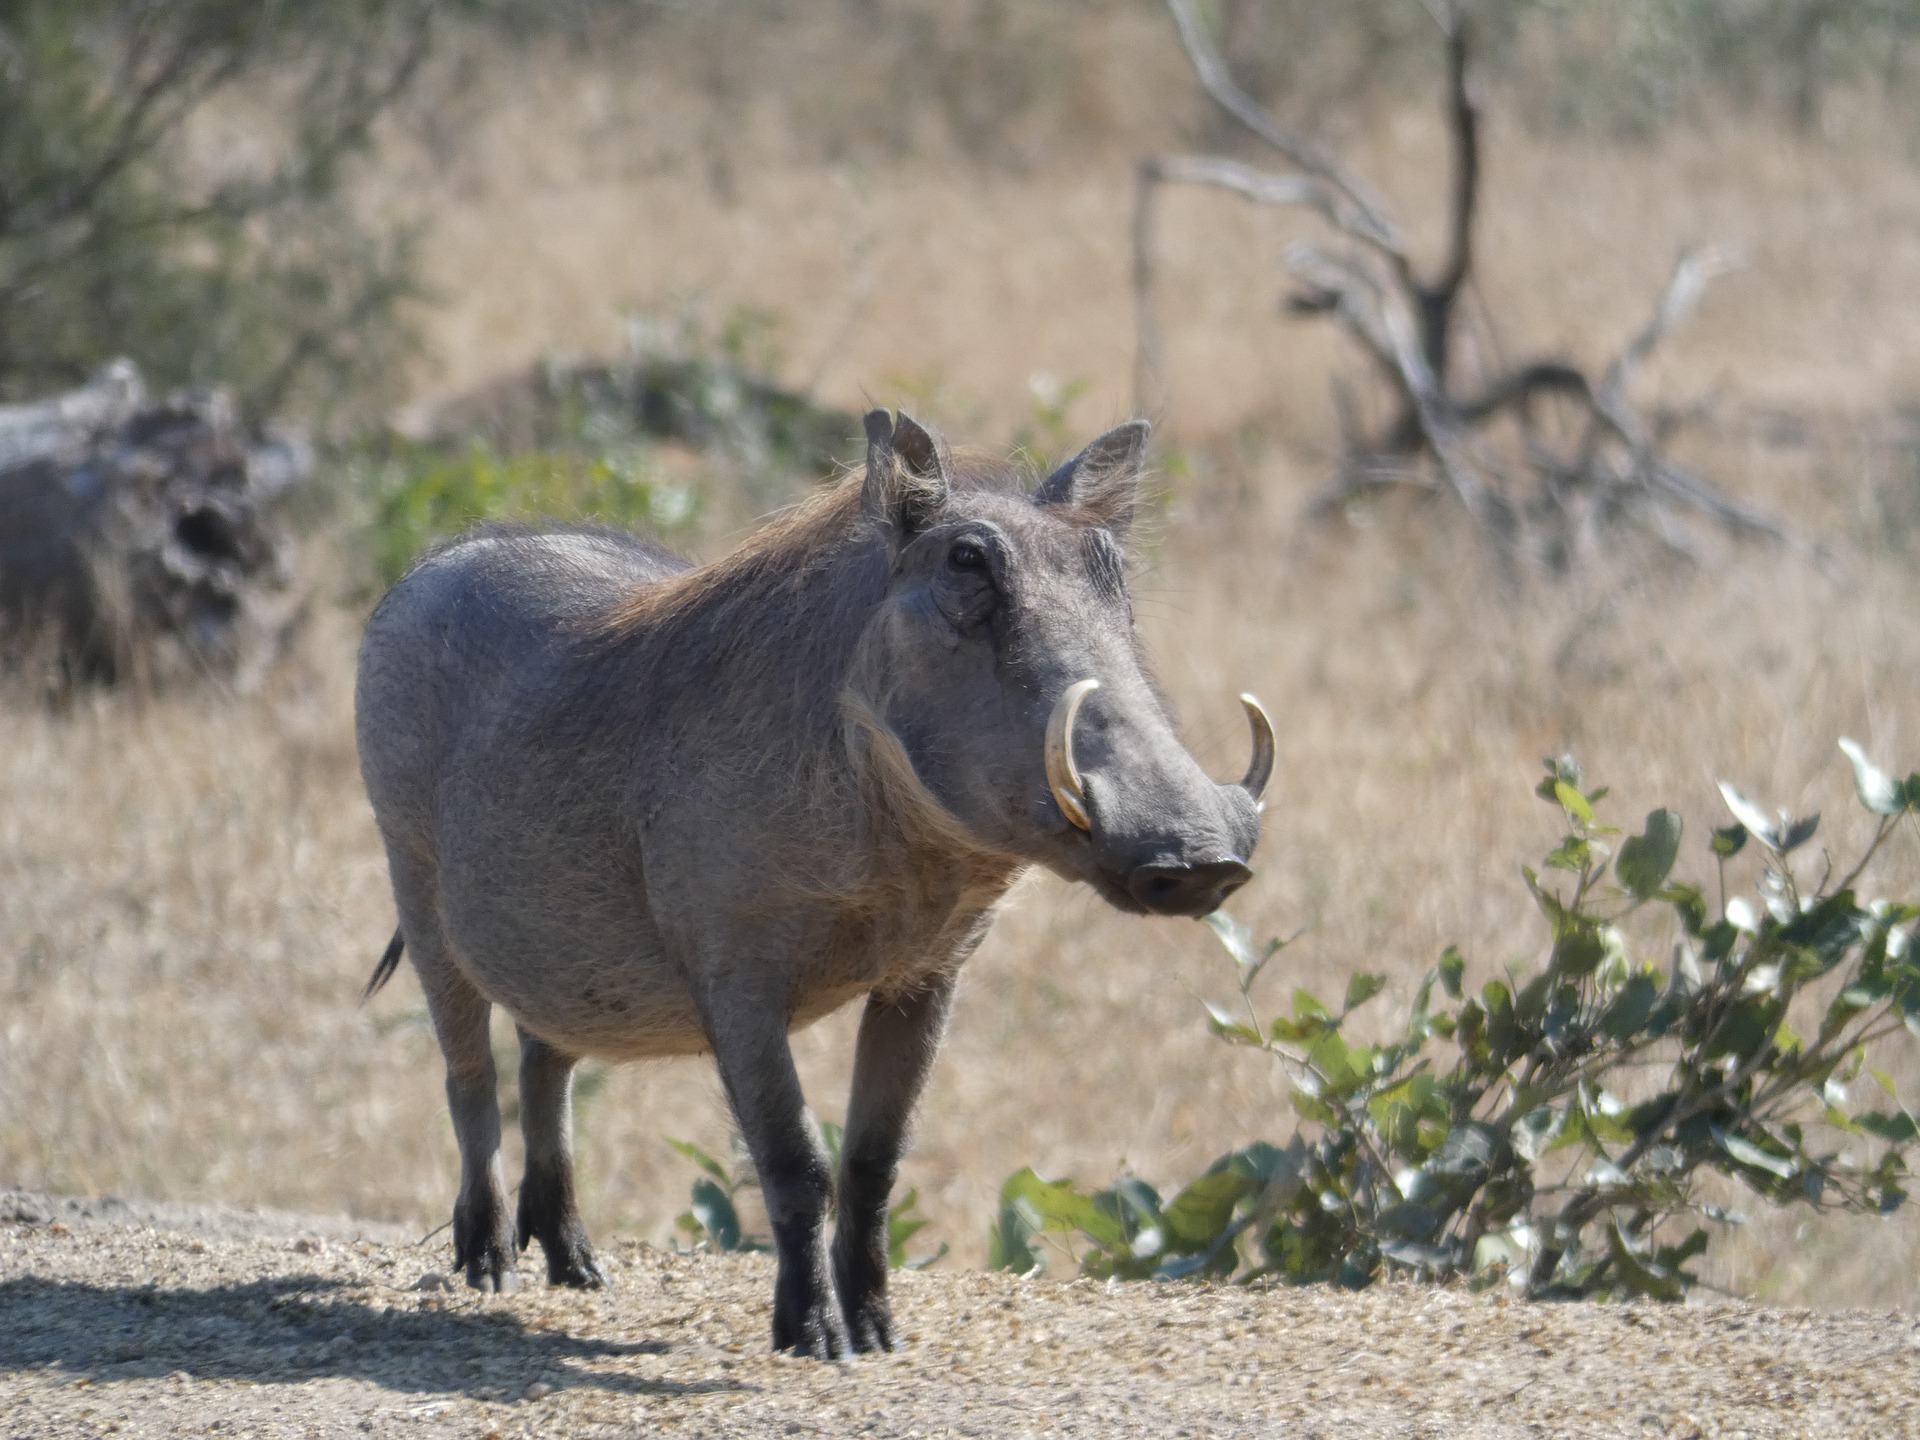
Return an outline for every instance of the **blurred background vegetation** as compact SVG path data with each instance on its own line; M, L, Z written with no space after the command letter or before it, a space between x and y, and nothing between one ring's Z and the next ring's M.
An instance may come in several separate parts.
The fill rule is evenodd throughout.
M958 441L1052 456L1129 413L1134 340L1129 227L1139 157L1198 150L1265 162L1200 95L1162 5L1143 0L16 0L0 5L0 403L58 392L124 354L152 386L229 386L248 424L306 426L322 456L303 511L305 623L258 694L95 695L61 713L0 688L9 744L0 749L0 1180L442 1221L454 1162L425 1012L396 984L367 1016L351 1006L393 915L352 752L351 660L366 603L419 547L478 518L551 515L647 526L699 556L857 456L850 417L869 404L905 405ZM1745 259L1641 374L1681 456L1833 548L1842 577L1757 552L1492 601L1469 534L1416 497L1302 518L1340 447L1328 380L1368 383L1335 334L1284 315L1277 257L1318 222L1189 191L1164 205L1160 283L1170 387L1156 434L1165 501L1139 558L1139 622L1198 754L1221 775L1245 763L1235 689L1286 707L1272 828L1239 914L1259 934L1290 934L1288 983L1335 995L1360 968L1386 977L1372 1013L1400 1025L1433 959L1452 942L1495 977L1528 957L1535 918L1515 868L1547 841L1523 783L1544 755L1578 750L1633 815L1656 803L1708 815L1721 777L1801 814L1824 808L1836 847L1858 842L1832 743L1852 734L1889 765L1914 767L1920 381L1911 296L1920 293L1920 0L1506 0L1475 4L1488 161L1473 307L1501 315L1508 353L1563 352L1596 369L1638 329L1681 247L1723 243ZM1281 1125L1289 1090L1208 1039L1192 994L1218 994L1217 953L1200 927L1145 927L1036 881L973 961L908 1172L936 1240L975 1263L1005 1175L1023 1163L1100 1188L1124 1171L1168 1182ZM1423 257L1439 251L1446 171L1441 48L1421 0L1218 0L1204 9L1234 72L1260 101L1339 151L1393 199ZM670 1236L686 1177L664 1134L721 1151L729 1125L708 1066L620 1068L582 1111L583 1204L593 1225ZM1913 1303L1920 1226L1808 1230L1761 1215L1705 1276L1738 1292L1839 1303ZM830 1116L852 1046L844 1016L796 1039L808 1091ZM1920 884L1912 854L1889 843L1890 888ZM1696 845L1675 870L1698 880L1715 862Z
M231 385L251 412L366 423L389 413L434 295L418 262L432 225L398 220L354 188L386 136L402 131L441 152L457 142L459 76L513 50L558 45L601 68L663 57L688 68L715 106L687 135L680 115L647 116L645 94L632 95L623 144L657 162L678 143L723 192L753 136L746 108L777 113L790 156L811 162L885 161L948 148L973 165L1023 170L1067 152L1111 145L1114 122L1077 82L1089 26L1129 18L1161 23L1153 0L807 0L562 0L180 0L17 0L0 15L0 397L16 400L75 382L109 359L129 355L155 385ZM1643 138L1720 113L1762 114L1807 135L1833 122L1832 96L1871 100L1870 121L1920 143L1917 0L1497 0L1473 5L1484 81L1525 124L1572 136ZM1233 71L1255 97L1307 128L1338 138L1393 101L1433 93L1442 59L1427 15L1411 0L1219 0L1212 21ZM1143 97L1136 111L1210 149L1242 143L1181 84L1179 104ZM1128 82L1179 80L1164 58Z

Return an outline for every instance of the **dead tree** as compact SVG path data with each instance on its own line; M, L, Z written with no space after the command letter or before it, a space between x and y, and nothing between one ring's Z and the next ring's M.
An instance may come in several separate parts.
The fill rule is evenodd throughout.
M1423 0L1444 41L1451 179L1446 253L1436 273L1424 276L1386 200L1335 155L1279 120L1238 86L1188 0L1167 0L1184 49L1208 98L1292 167L1278 173L1219 156L1150 156L1139 167L1134 229L1138 345L1136 404L1150 405L1161 368L1159 336L1152 301L1155 199L1168 183L1219 187L1256 203L1309 208L1347 241L1341 249L1301 242L1285 252L1284 265L1299 285L1286 304L1297 315L1331 315L1361 348L1393 397L1393 417L1369 434L1341 393L1342 463L1311 503L1322 514L1371 488L1406 487L1453 496L1506 562L1525 558L1559 571L1600 542L1601 532L1630 526L1673 553L1693 559L1697 551L1680 516L1702 517L1733 537L1802 546L1782 524L1666 456L1662 425L1648 424L1629 402L1627 387L1637 368L1694 306L1707 283L1733 263L1722 251L1682 254L1647 324L1595 381L1567 358L1543 357L1500 367L1469 385L1457 375L1464 296L1473 280L1475 217L1481 181L1481 116L1470 78L1472 37L1467 19L1450 0ZM1554 426L1546 411L1570 405L1575 423Z
M158 682L214 674L246 686L280 653L298 615L298 600L290 585L290 539L281 517L282 501L306 478L311 465L305 446L289 439L261 439L244 435L222 391L186 392L152 402L131 362L108 365L82 389L29 405L0 407L0 671L60 690L79 683Z

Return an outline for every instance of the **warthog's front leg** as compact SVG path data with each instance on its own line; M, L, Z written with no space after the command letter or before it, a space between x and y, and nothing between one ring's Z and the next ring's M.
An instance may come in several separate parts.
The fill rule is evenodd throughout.
M778 1254L773 1323L773 1348L825 1359L842 1359L852 1354L847 1329L831 1284L824 1225L832 1190L831 1167L806 1106L788 1041L784 1008L761 996L733 990L708 1007L708 1031L724 1087L758 1173Z
M857 1351L892 1350L898 1345L886 1292L890 1253L888 1205L911 1118L943 1033L951 1004L954 980L951 974L934 978L925 988L900 996L870 995L860 1027L839 1180L839 1214L831 1253L836 1287Z
M534 1237L540 1241L547 1260L549 1283L596 1289L607 1284L607 1276L596 1257L577 1207L571 1138L572 1122L572 1080L576 1061L521 1028L522 1055L520 1077L521 1122L527 1160L519 1198L517 1240L522 1251Z

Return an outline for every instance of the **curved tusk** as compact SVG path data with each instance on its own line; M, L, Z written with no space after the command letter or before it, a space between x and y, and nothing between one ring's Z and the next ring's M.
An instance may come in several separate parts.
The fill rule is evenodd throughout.
M1059 807L1071 823L1084 831L1092 830L1085 805L1086 797L1083 781L1073 757L1072 736L1077 714L1087 695L1099 687L1098 679L1088 678L1076 682L1064 691L1050 714L1045 736L1045 766L1050 789Z
M1251 695L1242 693L1239 698L1246 711L1252 733L1253 754L1246 775L1239 783L1259 806L1274 767L1276 752L1275 736L1271 721L1260 702Z

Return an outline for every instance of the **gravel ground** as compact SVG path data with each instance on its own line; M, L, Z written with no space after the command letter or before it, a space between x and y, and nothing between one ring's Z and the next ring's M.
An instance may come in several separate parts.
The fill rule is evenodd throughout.
M1448 1289L1389 1286L1371 1292L1065 1283L960 1271L899 1274L895 1307L909 1341L904 1353L841 1366L791 1360L766 1351L772 1262L761 1256L680 1256L628 1241L605 1254L615 1284L597 1295L545 1289L485 1299L448 1283L442 1244L355 1222L0 1192L0 1436L186 1435L471 1437L644 1435L1100 1436L1497 1437L1920 1436L1920 1325L1904 1314L1786 1310L1734 1303L1682 1307L1530 1305Z

